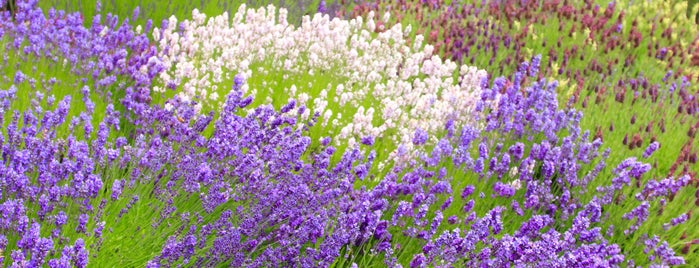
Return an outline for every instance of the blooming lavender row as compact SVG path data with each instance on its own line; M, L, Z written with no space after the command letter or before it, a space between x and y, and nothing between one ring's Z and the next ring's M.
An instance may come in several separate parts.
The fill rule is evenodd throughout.
M120 24L117 16L108 14L104 22L101 21L101 14L93 17L91 26L87 28L83 26L85 22L80 13L68 13L51 9L46 13L37 6L37 0L17 2L17 12L10 18L9 12L3 12L4 21L14 20L14 23L3 23L0 27L0 35L9 40L6 48L15 50L24 54L44 57L58 64L69 67L75 74L91 79L93 88L101 89L115 86L127 93L122 102L131 109L137 109L138 104L150 102L150 88L153 77L163 70L163 66L156 56L156 50L142 31L151 31L150 20L143 30L139 25L135 30L126 17ZM129 84L117 82L122 78L128 80ZM140 14L137 9L133 14L133 20Z
M0 263L12 267L86 267L91 252L98 252L105 230L105 210L111 202L100 195L108 188L118 190L121 180L104 175L106 170L119 170L130 164L129 160L120 158L128 141L125 137L116 136L127 120L119 110L123 108L137 112L148 107L150 80L161 68L146 36L135 32L127 20L120 25L117 16L108 15L106 23L101 23L99 16L95 17L90 28L84 28L82 15L52 9L45 13L37 6L37 1L18 1L13 15L6 11L0 12L3 22L0 26L4 56L0 65L8 75L15 75L11 81L5 75L2 80L0 119L3 123L1 143L2 159L0 170L0 206L2 210L2 224L0 228ZM115 190L111 195L116 199L120 194ZM103 96L101 102L94 99L95 95ZM65 88L73 89L69 94L65 94ZM54 77L58 74L68 74L62 77ZM122 96L113 102L113 96ZM22 111L12 110L23 106ZM32 71L23 73L20 69Z
M692 211L662 211L663 206L690 183L689 176L656 180L645 178L651 166L632 157L607 170L608 151L602 150L602 142L580 128L581 112L558 109L556 82L538 78L540 57L520 65L512 76L496 78L480 92L473 108L484 116L477 121L443 120L438 132L426 127L410 132L407 139L415 154L398 153L407 159L390 170L375 173L374 137L369 135L342 153L333 147L331 137L314 146L308 135L322 115L305 116L308 107L293 100L277 111L269 105L251 106L255 99L245 86L247 74L234 76L218 113L201 113L194 104L179 96L167 101L168 107L149 106L147 100L121 99L117 104L140 109L130 119L134 129L121 138L117 131L124 116L108 105L103 116L95 112L87 73L74 70L76 88L82 89L72 97L81 99L87 108L71 118L70 96L56 104L51 79L23 75L0 94L3 120L20 97L17 90L36 80L45 87L36 89L30 108L12 114L2 136L2 238L3 264L17 266L82 267L111 257L110 243L141 244L134 235L125 239L118 231L136 223L138 233L156 233L162 238L154 242L159 250L147 253L150 267L183 265L278 266L380 265L421 267L447 265L460 266L592 266L609 267L647 263L661 266L683 264L660 232L645 234L643 259L630 259L628 250L614 242L647 231L649 213L668 213L672 219L661 227L670 231L688 221ZM156 211L148 220L131 222L128 217L139 217L134 211ZM125 70L125 86L135 74ZM363 180L373 177L374 186L363 185ZM96 88L119 92L120 88ZM603 173L612 173L611 181Z
M0 186L2 190L0 209L2 216L0 227L0 250L5 253L0 259L0 263L13 267L38 267L47 264L52 267L83 267L87 265L90 246L86 242L89 238L100 240L104 225L99 216L107 200L96 203L109 181L100 174L111 165L119 166L117 161L126 142L126 138L109 139L109 134L119 128L120 113L111 104L107 109L106 114L95 130L92 121L93 111L88 109L73 117L68 117L71 99L68 95L58 102L53 95L44 94L53 88L55 79L45 79L41 83L47 86L37 90L31 99L33 107L21 112L11 110L12 103L17 101L21 93L14 84L7 90L0 90L1 107L0 114L3 122L10 122L2 129L1 148L3 159L0 168ZM82 91L82 102L91 103L87 85ZM64 139L59 131L63 127L68 127L69 133Z
M193 174L178 176L183 186L202 180L217 185L207 190L194 188L205 201L202 208L207 212L216 211L210 206L230 203L214 221L206 221L204 215L168 239L160 254L149 263L150 267L190 264L197 266L210 266L223 263L234 266L303 266L356 265L363 254L382 257L361 265L377 265L423 267L442 265L498 267L505 265L584 266L614 267L634 264L636 260L626 259L624 250L611 241L622 232L629 236L645 223L644 213L687 185L689 178L667 179L667 187L651 182L642 190L653 194L638 194L642 204L622 216L603 212L629 206L619 196L630 190L631 181L647 172L650 166L630 157L614 169L615 178L610 182L602 177L609 151L602 152L600 139L591 140L589 132L582 133L578 125L581 113L558 110L554 91L557 83L541 80L527 84L521 79L508 85L500 77L482 94L482 101L498 101L496 110L482 107L488 115L483 131L470 125L459 129L449 122L445 126L446 132L432 149L424 146L425 131L414 132L413 143L424 153L404 166L397 166L380 177L375 187L356 189L353 185L373 174L367 172L373 164L374 152L370 144L346 151L337 164L329 160L336 152L328 138L312 151L309 163L302 159L311 141L295 126L297 114L289 114L270 121L260 108L246 117L222 116L211 139L200 141L184 169ZM661 265L677 265L685 262L657 237L644 241L653 251L646 251L649 262ZM223 108L229 113L249 102L234 90ZM535 77L537 69L525 63L515 77L530 73ZM629 219L625 226L609 226L610 218ZM684 216L679 216L671 225L682 224ZM535 140L526 140L531 136L540 136Z

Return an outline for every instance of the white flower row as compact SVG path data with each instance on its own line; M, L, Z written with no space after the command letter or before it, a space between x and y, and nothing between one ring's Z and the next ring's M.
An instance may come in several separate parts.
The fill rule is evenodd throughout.
M397 24L376 34L373 12L365 20L360 17L351 20L331 19L326 15L304 16L299 27L287 23L287 10L272 7L249 9L242 5L230 23L228 13L209 18L197 10L192 11L192 19L180 22L174 17L170 17L167 29L153 29L153 37L158 43L166 70L160 75L161 85L175 84L182 100L195 100L199 103L215 105L220 97L218 84L231 80L237 72L248 78L258 75L280 74L286 80L289 76L311 74L331 77L330 85L317 85L326 88L317 96L309 96L303 86L267 84L263 85L275 89L272 97L293 98L321 115L321 124L330 125L340 130L335 140L345 140L351 145L359 138L369 135L380 138L387 129L397 129L399 134L391 138L400 143L409 144L416 127L431 132L444 128L448 119L462 122L471 120L476 100L480 95L479 84L486 75L485 71L466 66L458 67L456 63L433 54L433 46L423 43L423 37L419 34L410 46L404 37L410 31ZM343 124L343 117L352 119L351 123ZM363 103L373 103L374 107L363 107ZM268 66L269 70L250 66ZM164 91L164 87L155 87L155 91ZM247 94L256 94L258 90L252 89ZM269 96L257 96L270 100Z

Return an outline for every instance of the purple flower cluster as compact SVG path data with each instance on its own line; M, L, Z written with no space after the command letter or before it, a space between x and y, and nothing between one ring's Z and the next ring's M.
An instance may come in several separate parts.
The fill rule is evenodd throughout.
M157 51L145 34L152 29L152 21L148 21L141 33L132 27L127 17L120 22L116 15L107 14L104 22L101 21L102 13L93 17L90 27L82 26L85 22L80 13L67 13L61 10L51 9L45 12L37 6L38 0L18 1L14 17L14 23L0 23L0 37L7 38L12 41L5 48L17 51L21 58L32 56L45 58L57 64L70 65L74 74L92 80L91 86L96 89L105 90L116 87L126 93L121 101L125 106L138 112L148 106L142 105L151 102L150 90L153 78L164 69L156 55ZM21 81L21 72L15 77L16 83ZM119 79L129 81L129 83L117 83ZM9 14L3 11L4 16Z
M352 183L365 176L374 159L371 153L368 157L358 149L348 150L334 167L330 161L336 150L325 143L309 156L311 162L304 161L306 153L312 144L310 139L302 135L304 130L313 126L313 121L302 124L297 123L298 114L288 114L289 109L283 108L278 112L269 107L257 107L253 113L243 117L237 115L237 110L251 103L237 89L241 85L234 85L233 91L228 97L211 137L205 138L187 130L169 134L165 142L182 146L173 154L182 156L182 160L164 159L179 167L170 174L166 192L181 194L196 194L200 196L203 212L212 213L222 207L226 208L214 222L196 222L179 235L170 238L159 255L149 265L171 265L177 261L206 266L228 261L234 266L275 266L299 263L312 266L327 266L339 257L341 246L364 243L374 237L391 236L386 231L386 222L380 220L380 215L371 216L374 212L388 209L387 200L366 190L355 190ZM178 124L159 118L154 124ZM214 247L206 247L209 240ZM194 252L202 252L194 259ZM307 248L314 244L318 248Z
M0 185L2 190L0 204L0 231L2 235L2 251L10 253L9 265L37 267L47 264L52 267L86 267L88 260L88 250L84 241L93 225L89 216L100 209L92 206L106 185L101 174L107 165L116 164L115 158L107 157L106 152L115 152L119 156L121 148L107 138L118 124L118 118L107 117L100 123L96 138L88 143L92 112L88 110L70 120L70 134L65 138L58 137L56 130L68 124L69 96L54 104L51 96L38 94L30 101L36 105L24 111L21 115L17 111L10 113L9 106L18 98L14 86L9 90L0 90L0 98L3 104L0 110L0 119L9 116L9 124L3 129L0 150L2 161L0 168ZM79 126L83 126L87 134L79 135Z
M559 111L556 106L555 85L544 80L528 83L525 78L537 75L535 65L525 63L515 77L515 84L499 77L483 94L481 108L486 114L484 131L466 125L461 132L449 132L431 149L420 147L429 136L418 130L413 143L425 151L419 159L393 169L377 180L377 186L356 188L357 180L367 176L374 156L361 148L349 148L335 165L331 160L336 151L327 141L315 146L303 133L314 122L298 123L295 116L261 107L246 117L236 116L236 110L245 99L235 90L229 96L211 138L168 135L168 142L193 139L178 165L178 170L171 175L172 188L164 191L196 193L201 197L203 210L210 214L223 206L224 212L211 221L199 221L192 223L170 238L160 254L148 264L153 267L183 263L205 266L225 262L235 266L329 266L341 259L351 259L359 248L369 254L381 254L384 265L397 266L407 254L413 268L457 263L468 266L539 265L571 266L579 264L608 267L621 265L626 259L621 248L609 240L615 234L606 229L605 207L620 205L613 200L636 178L641 178L650 167L632 158L621 163L615 170L617 178L591 200L584 199L593 181L598 185L608 151L600 152L602 143L579 129L580 113ZM644 223L651 200L629 212L623 218L630 220L635 218L634 227ZM506 217L530 217L516 228L503 224ZM419 252L403 246L408 240L419 245ZM572 222L569 228L551 228L561 222ZM471 194L480 190L481 199L471 199ZM476 185L458 186L465 180ZM522 206L513 196L523 196ZM657 191L658 195L667 196L672 193ZM315 147L307 157L303 157L311 147ZM508 148L501 142L513 142ZM682 259L664 251L671 258Z
M667 241L663 241L661 242L658 236L654 236L653 238L647 239L644 243L645 246L643 252L649 254L648 258L653 264L650 266L657 267L661 267L671 265L675 266L685 264L684 260L680 257L675 256L674 252L668 245Z
M115 137L125 121L121 109L148 109L150 80L161 71L148 37L136 33L127 21L119 25L117 16L108 15L104 25L96 15L91 28L85 28L80 13L69 14L51 9L45 14L37 5L37 1L18 1L14 19L3 18L4 23L0 24L0 37L9 40L5 47L5 52L30 64L49 61L48 68L63 69L67 64L76 81L62 81L42 73L23 73L17 69L8 90L0 90L0 120L3 124L0 141L0 153L2 157L0 168L0 209L2 213L0 221L0 248L4 253L0 263L14 267L86 267L89 256L95 256L106 223L102 220L107 202L101 195L109 188L113 189L112 198L117 199L124 187L123 182L105 175L107 170L124 168L132 164L126 151L128 140L124 137ZM95 114L96 104L92 98L92 88L109 104L113 95L125 96L118 103L106 105L106 111ZM79 88L73 95L60 96L58 102L53 92L60 86ZM78 111L70 106L73 98L78 98L84 105L84 110ZM12 111L16 104L29 101L30 105L22 111ZM6 55L2 68L13 68L8 64ZM117 83L118 78L129 83ZM125 94L113 94L121 89ZM33 94L26 94L24 90L31 90ZM89 250L95 250L95 254L89 255ZM9 13L1 12L4 17Z

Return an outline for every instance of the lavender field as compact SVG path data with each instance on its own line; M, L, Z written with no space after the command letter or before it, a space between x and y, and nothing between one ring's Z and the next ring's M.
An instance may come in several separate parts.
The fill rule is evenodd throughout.
M0 266L14 267L699 267L699 5L692 1L628 0L488 0L468 1L426 0L170 1L0 0L0 243Z

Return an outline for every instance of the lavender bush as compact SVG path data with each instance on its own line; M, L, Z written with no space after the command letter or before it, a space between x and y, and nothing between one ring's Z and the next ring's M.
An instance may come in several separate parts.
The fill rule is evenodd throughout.
M32 1L18 1L16 13L0 12L10 22L0 25L5 55L0 67L9 74L0 79L0 155L0 264L13 267L214 266L255 267L284 266L319 267L337 266L482 267L524 266L563 267L595 267L692 265L690 254L699 231L686 227L696 224L696 181L690 171L674 176L659 176L652 162L660 151L680 147L664 142L640 143L628 140L643 152L618 159L611 157L619 149L582 126L583 112L559 103L560 82L545 75L541 56L528 57L503 76L474 76L468 81L480 90L465 105L471 118L441 117L442 113L427 113L416 116L432 123L403 126L400 131L408 133L401 143L391 145L380 135L361 132L356 142L346 143L323 126L324 116L301 101L286 97L284 103L268 103L248 91L257 78L246 68L224 70L230 81L215 109L202 111L199 99L181 94L158 94L164 76L186 66L172 67L169 56L178 42L164 45L142 33L158 32L150 21L144 27L130 23L140 15L138 9L120 24L116 15L96 16L87 28L80 14L51 10L45 13ZM436 83L429 67L442 60L424 57L416 60L424 73L409 81ZM178 32L166 20L159 26L174 40L191 25L206 25L195 11L194 24L185 23ZM445 81L454 81L446 74L460 69L443 65ZM179 51L177 62L189 62L187 51ZM271 84L270 92L284 93L278 84ZM329 19L316 16L316 27ZM384 165L381 156L394 162Z

